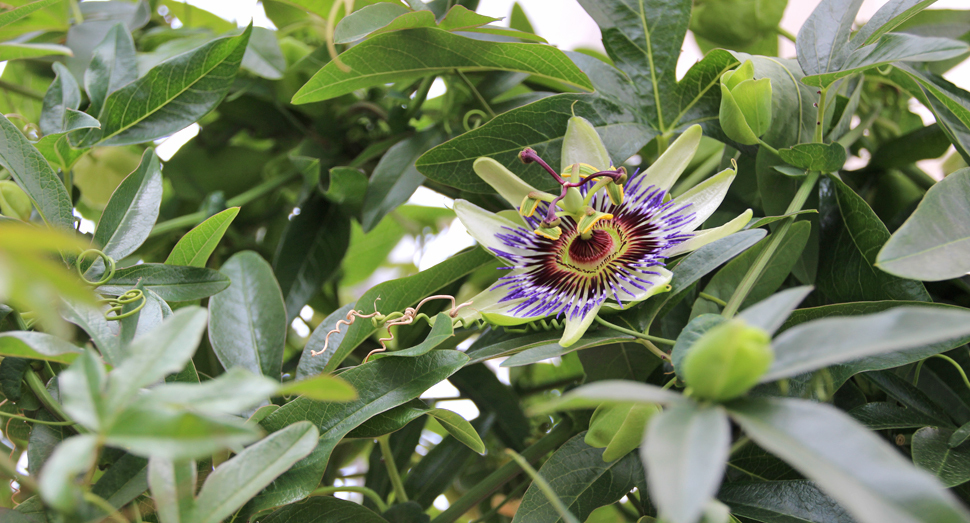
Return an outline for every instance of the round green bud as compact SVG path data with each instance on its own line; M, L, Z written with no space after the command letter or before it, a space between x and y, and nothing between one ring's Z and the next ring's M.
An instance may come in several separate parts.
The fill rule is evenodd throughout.
M775 29L782 19L788 0L695 0L690 24L690 28L694 33L718 47L723 47L736 50L754 43L767 37L777 36Z
M32 203L30 199L26 194L15 182L8 180L0 181L0 214L12 218L18 219L24 221L28 221L30 217L32 209Z
M742 319L736 318L725 322L709 330L688 350L683 362L683 378L695 397L717 401L725 401L738 397L751 389L771 366L774 356L770 343L770 335L763 329L747 325Z
M755 80L753 63L749 59L738 68L724 73L720 79L721 101L719 112L719 121L722 129L728 137L741 144L752 145L759 143L759 138L767 132L771 124L772 116L772 96L771 79L765 78Z
M605 462L611 462L624 456L641 444L647 423L652 416L660 412L661 408L655 404L604 404L596 409L590 421L589 428L584 439L585 443L595 448L605 448L602 458Z

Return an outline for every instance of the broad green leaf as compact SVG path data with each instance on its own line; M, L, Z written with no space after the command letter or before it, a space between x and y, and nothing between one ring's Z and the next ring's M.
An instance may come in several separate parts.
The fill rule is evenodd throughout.
M139 399L139 403L176 410L187 410L207 414L240 414L256 407L276 395L280 386L278 382L240 367L233 367L217 377L199 384L179 383L166 383L155 387Z
M119 363L121 358L118 340L118 327L117 322L107 320L102 312L103 307L98 307L76 300L64 299L61 314L64 319L80 327L90 338L107 363L112 364Z
M782 291L742 311L738 316L750 325L762 328L770 334L774 334L785 322L789 315L808 294L813 290L811 286L800 286Z
M873 68L896 62L930 62L944 60L958 56L970 50L966 43L948 38L926 37L901 33L889 33L880 37L877 43L857 49L849 54L838 70L825 74L806 76L802 81L808 85L826 88L838 79Z
M176 462L160 458L153 458L149 460L148 475L148 481L153 499L155 500L158 516L161 523L189 523L188 517L194 508L197 477L197 468L195 463L191 461L182 461Z
M732 514L759 521L774 523L854 523L842 507L818 488L814 483L804 480L734 482L723 485L716 498L731 508Z
M873 155L870 165L874 167L885 168L896 168L903 167L921 160L938 158L944 155L951 145L948 137L941 127L935 123L924 127L920 127L895 138L881 143Z
M59 62L55 62L53 66L55 73L55 78L44 95L42 112L39 122L39 126L43 134L51 134L66 131L64 124L68 110L78 110L81 100L80 89L74 77L68 69Z
M643 488L644 472L636 453L630 453L620 459L605 463L602 457L603 449L593 448L584 442L585 433L581 433L568 441L552 454L539 470L539 474L548 482L553 491L571 513L580 521L585 521L596 508L616 502L634 488ZM514 523L558 523L563 521L559 514L539 488L533 483L525 493L513 520Z
M485 446L479 435L468 421L458 414L452 411L438 408L427 410L428 414L436 419L448 433L479 454L484 455L486 450Z
M73 229L74 220L71 200L63 183L57 176L44 157L5 116L0 116L0 166L4 167L31 199L42 218L48 225L63 229Z
M503 70L527 73L542 78L559 81L583 89L593 89L586 76L557 49L547 46L535 46L528 44L487 42L470 39L435 28L418 28L405 31L392 32L373 37L342 53L339 58L352 70L345 72L334 63L327 64L308 81L293 97L293 103L299 104L325 100L352 92L357 89L457 70L462 71Z
M892 236L879 252L876 261L876 267L897 276L921 280L934 281L960 277L970 272L970 225L959 218L970 214L970 169L962 169L951 174L929 189L917 208L907 220Z
M359 398L351 402L318 402L302 397L288 403L266 418L261 424L266 430L274 430L302 420L309 420L320 429L320 441L313 453L278 480L246 507L250 512L302 499L316 487L336 444L351 430L373 416L414 399L430 387L444 379L463 366L469 359L458 351L437 351L415 358L387 358L349 369L339 376L356 388Z
M891 80L919 100L922 104L933 112L937 123L945 132L956 149L966 161L970 161L970 94L939 76L926 72L918 71L902 64L897 64L889 74Z
M357 301L358 307L365 314L372 313L376 302L376 309L384 314L403 310L430 295L436 290L448 285L492 261L492 256L479 247L456 255L429 269L409 277L382 283L365 292ZM305 349L298 369L298 375L308 376L324 372L332 372L355 347L379 330L368 321L357 321L352 325L341 329L344 334L337 340L337 335L333 335L327 352L316 357L310 356L309 350ZM322 340L317 340L322 350ZM322 331L321 335L325 336L327 331Z
M142 403L123 411L107 429L104 435L106 444L126 449L130 453L147 458L158 457L171 460L201 459L221 450L248 444L258 439L260 434L257 428L237 418L222 416L207 416L183 409L161 408Z
M531 424L524 413L518 396L512 388L499 380L495 373L483 364L474 365L470 363L449 378L450 382L465 396L472 400L482 413L497 413L495 433L506 446L518 451L525 449L525 442L531 435Z
M65 0L36 0L36 1L25 4L0 14L0 27L8 25L30 15L39 10L63 1Z
M206 311L200 307L190 306L178 310L154 330L133 340L128 349L126 359L116 366L110 376L106 395L115 407L131 402L141 388L160 381L167 375L181 370L195 352L206 326Z
M125 454L113 462L110 466L91 488L92 493L101 497L114 507L119 508L123 507L148 490L148 461L143 458L130 454Z
M191 301L209 297L226 289L231 283L229 278L217 271L205 268L176 266L152 263L147 263L122 269L118 269L110 282L98 288L98 292L109 295L120 295L140 282L147 288L166 301Z
M822 0L802 26L797 36L796 47L798 62L806 75L814 75L840 70L852 48L849 43L853 22L864 0Z
M174 247L164 263L169 265L198 267L204 267L209 257L215 249L230 225L239 212L240 207L231 207L210 217L184 235Z
M353 387L340 377L327 375L320 375L313 377L284 383L278 390L276 394L283 395L297 394L310 399L320 401L351 401L357 399L357 394Z
M361 39L374 31L387 25L400 15L411 12L408 9L398 4L386 3L381 2L362 8L343 18L336 26L334 32L335 43L342 44Z
M775 360L761 382L772 381L797 374L878 354L899 351L970 335L970 312L959 310L930 309L919 307L897 307L885 312L863 316L826 318L802 324L785 331L773 341Z
M219 523L232 514L279 476L312 451L316 445L319 433L311 423L297 421L281 429L246 449L218 467L208 477L198 495L195 508L188 520L194 523Z
M926 414L914 408L900 407L888 402L870 402L851 410L847 413L860 423L872 430L918 428L937 425L941 422L935 417Z
M726 466L731 438L731 427L725 412L721 406L699 407L690 402L667 409L651 419L641 449L641 456L647 471L651 500L657 504L662 518L673 523L695 523L717 491Z
M913 460L916 465L935 474L945 486L952 487L970 481L970 448L957 447L952 449L947 443L954 433L951 429L932 427L923 427L913 434L912 443Z
M624 380L602 380L573 389L557 399L548 402L533 409L532 414L537 415L563 410L569 410L593 408L603 404L644 403L671 405L677 405L687 401L684 397L677 393L653 385Z
M106 145L121 145L145 142L173 133L198 120L222 100L236 75L249 39L251 28L247 28L241 35L216 39L196 49L176 56L154 67L142 77L109 95L106 99L99 119L102 123L100 143Z
M775 251L757 282L743 303L741 308L746 308L770 296L781 287L800 258L810 235L810 222L800 221L794 223ZM729 262L714 276L703 290L705 294L718 298L726 302L729 300L751 266L771 239L766 237L753 247ZM700 296L694 303L691 313L691 318L706 313L720 314L721 310L719 305Z
M349 243L350 229L350 219L339 206L331 203L321 196L315 196L302 204L300 214L291 219L277 248L273 261L273 268L284 298L287 324L295 318L309 299L319 292L324 282L331 278L340 265Z
M387 357L416 357L427 353L454 335L454 331L451 318L445 311L437 315L434 319L434 325L431 331L423 342L413 347L374 354L371 359L375 360Z
M0 333L0 356L26 358L50 361L65 364L69 364L82 354L82 350L73 344L55 336L46 333L26 331L10 331Z
M115 260L120 260L132 253L147 239L157 218L162 200L162 179L160 162L153 149L148 149L144 153L137 169L125 178L113 193L101 215L93 240L104 253ZM98 258L90 267L99 274L104 271L104 263Z
M72 419L88 429L94 431L102 431L111 421L103 391L107 377L103 364L89 349L86 353L67 369L58 375L58 391L61 396L64 409Z
M362 206L361 219L361 227L365 233L370 231L390 212L408 200L414 192L426 179L415 167L415 161L427 151L442 141L443 137L436 130L429 130L415 135L396 144L385 153L375 168L368 182Z
M136 80L138 71L135 46L131 35L123 23L118 23L111 28L102 42L94 49L91 61L84 73L84 88L90 101L87 113L96 117L100 116L101 110L108 96L128 84Z
M933 425L950 428L954 427L949 414L938 404L936 400L907 380L889 371L868 372L865 376L881 389L890 397L903 405L935 420Z
M817 287L830 299L837 302L892 300L930 301L929 296L921 283L896 277L881 271L874 266L878 252L890 238L890 233L864 200L843 182L834 176L820 181L821 202L820 209L821 237Z
M23 59L35 58L54 55L70 55L71 51L69 48L55 44L41 44L21 43L5 42L0 44L0 60L5 61Z
M830 406L800 400L759 398L735 402L729 406L730 415L758 445L777 455L818 484L820 488L837 501L860 523L895 523L900 522L953 523L970 521L970 515L948 491L928 474L915 468L877 435L860 426L845 414Z
M416 399L383 412L372 417L348 433L345 437L350 438L375 439L387 434L396 433L417 419L428 414L430 410L424 400Z
M241 67L263 78L271 80L278 80L282 78L286 68L286 61L282 53L277 37L277 31L259 27L254 27L241 63Z
M274 380L280 380L286 338L287 318L283 297L270 265L255 251L242 251L235 254L224 263L220 270L233 283L225 290L209 299L209 341L222 366L226 369L241 367L255 374L260 374Z
M46 462L63 440L73 435L73 430L68 427L34 424L30 434L27 451L28 461L27 472L32 476L37 476ZM45 411L41 411L36 414L36 418L46 421L59 421ZM52 393L55 387L49 387Z
M98 438L93 435L80 435L69 438L60 444L42 468L38 483L41 497L47 505L59 511L72 514L82 503L82 487L76 483L76 477L95 465Z
M956 430L953 433L948 442L948 445L952 448L962 445L970 436L970 422L969 422L962 425Z
M373 511L357 503L329 496L315 496L304 501L285 506L261 518L261 523L331 523L343 521L359 523L387 523L387 521Z
M778 154L781 159L792 166L802 169L827 173L840 171L846 160L846 149L838 143L821 144L817 143L798 144L790 148L778 150Z
M884 34L895 29L926 8L936 2L936 0L890 0L878 10L854 36L850 42L857 48L874 43Z

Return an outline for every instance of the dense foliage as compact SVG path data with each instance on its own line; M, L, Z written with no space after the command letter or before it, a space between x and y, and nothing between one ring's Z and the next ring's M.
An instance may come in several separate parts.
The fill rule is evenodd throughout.
M475 12L478 0L262 0L275 30L234 24L180 1L5 0L0 12L0 310L0 519L5 523L147 521L164 523L273 522L572 522L576 521L970 523L970 240L970 93L940 76L970 55L970 11L927 10L934 0L890 0L866 23L854 24L862 0L823 0L796 36L777 28L787 1L781 0L579 0L600 28L606 53L561 51L538 37L517 5L506 28ZM479 244L422 271L391 251L422 245L457 217ZM480 413L471 422L425 392L447 379ZM674 71L689 28L706 55L678 81ZM192 124L199 134L163 162L152 144ZM421 185L455 200L453 210L407 203ZM945 156L942 179L927 174L916 162ZM782 36L794 40L798 59L776 58ZM915 106L929 110L936 122L925 126Z

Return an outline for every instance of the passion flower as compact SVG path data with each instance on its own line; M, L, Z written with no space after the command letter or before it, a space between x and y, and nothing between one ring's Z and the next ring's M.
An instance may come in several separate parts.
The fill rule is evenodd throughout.
M725 225L699 233L693 233L718 207L736 174L729 168L672 200L668 193L697 150L702 134L699 125L687 129L644 174L628 176L624 168L615 168L593 125L581 117L571 117L563 143L561 170L555 171L532 149L523 150L519 158L528 163L539 163L563 188L558 196L536 190L491 158L479 158L473 166L478 175L514 206L518 206L521 217L517 222L487 211L467 201L457 200L454 208L463 225L480 244L509 265L503 269L510 271L473 300L472 306L463 310L458 319L472 320L477 314L496 325L516 325L548 317L564 317L565 329L559 344L567 347L581 338L603 306L618 309L668 290L671 273L664 267L667 258L688 252L741 229L751 219L750 209Z

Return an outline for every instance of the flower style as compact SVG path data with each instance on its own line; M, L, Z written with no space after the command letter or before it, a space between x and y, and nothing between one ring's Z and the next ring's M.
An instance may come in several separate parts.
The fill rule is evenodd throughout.
M667 259L693 250L742 229L752 217L750 209L723 226L693 233L719 206L735 176L735 169L726 169L673 200L667 193L694 156L703 133L698 125L688 128L646 172L628 177L625 168L614 168L606 149L592 125L581 117L570 118L563 144L560 173L552 169L530 148L519 154L524 163L538 162L560 184L562 191L558 196L536 190L491 158L478 158L473 166L477 174L520 211L514 220L491 213L465 200L456 201L455 210L460 221L483 247L508 264L509 273L472 300L473 304L458 317L470 321L480 314L494 325L516 325L551 316L564 316L565 328L560 344L567 347L580 339L602 308L620 309L668 289L672 274L664 267Z

